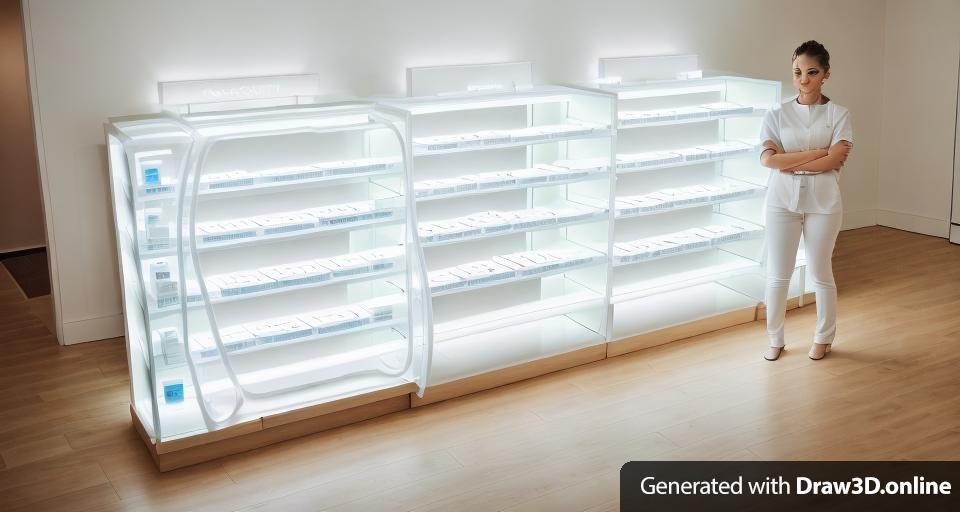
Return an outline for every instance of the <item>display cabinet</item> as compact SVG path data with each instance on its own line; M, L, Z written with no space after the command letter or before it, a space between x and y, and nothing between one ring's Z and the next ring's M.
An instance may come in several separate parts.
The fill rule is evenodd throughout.
M780 103L780 82L729 76L707 76L689 70L691 56L603 59L597 88L617 95L617 126L615 216L612 287L613 322L610 354L645 347L644 334L687 325L686 334L695 333L697 322L705 322L705 330L753 320L765 286L763 208L769 170L759 165L759 133L763 114ZM790 295L799 300L804 290L803 261L798 259L798 269L791 284ZM648 343L664 342L658 338Z
M607 342L610 256L613 127L615 98L606 93L559 86L493 86L470 91L465 77L460 92L444 92L381 102L383 106L406 118L408 151L412 156L408 169L413 177L418 235L415 243L423 256L431 298L432 357L429 386L436 386ZM430 70L450 83L472 68L453 67Z
M404 141L405 120L364 102L302 105L203 112L170 113L111 119L106 127L135 419L152 442L174 446L176 442L232 429L254 431L285 422L283 415L360 396L405 396L423 390L428 347L426 290L417 285L426 281L410 242L415 230L409 211L408 141Z

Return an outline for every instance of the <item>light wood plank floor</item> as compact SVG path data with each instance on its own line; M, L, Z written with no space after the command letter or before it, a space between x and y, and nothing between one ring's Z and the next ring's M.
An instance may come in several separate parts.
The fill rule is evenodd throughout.
M838 340L830 357L817 363L805 357L816 318L813 306L788 313L788 351L774 363L760 359L765 340L763 324L756 322L430 406L407 411L164 474L158 474L130 424L124 342L120 339L61 348L6 273L0 273L0 465L0 510L132 510L383 511L558 510L617 510L618 470L625 461L641 459L960 459L960 248L940 239L879 227L842 232L834 259L840 295Z

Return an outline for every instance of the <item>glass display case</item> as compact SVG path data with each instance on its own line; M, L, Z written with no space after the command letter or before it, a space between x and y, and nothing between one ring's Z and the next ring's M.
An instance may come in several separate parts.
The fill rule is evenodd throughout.
M644 58L604 59L600 69L625 73L623 77L603 76L594 86L617 96L617 126L615 214L612 287L613 320L612 341L619 340L740 310L747 322L753 319L749 311L763 301L765 283L763 213L767 179L770 171L759 164L759 132L763 114L780 103L781 83L733 76L704 76L700 73L670 73L670 78L642 76L650 71ZM791 297L801 297L804 287L803 263L800 259L791 287ZM667 57L659 57L657 67L669 64Z
M423 256L431 298L432 357L429 384L433 386L604 343L607 339L609 299L610 237L612 226L613 155L615 97L605 93L561 86L512 87L437 94L382 101L382 105L406 119L408 148L418 224L416 244Z
M110 119L106 131L131 375L133 409L151 440L168 442L311 406L392 388L423 392L429 352L427 291L417 284L427 280L410 243L417 230L409 213L412 185L407 169L409 141L405 140L405 120L364 101L203 112L170 113Z

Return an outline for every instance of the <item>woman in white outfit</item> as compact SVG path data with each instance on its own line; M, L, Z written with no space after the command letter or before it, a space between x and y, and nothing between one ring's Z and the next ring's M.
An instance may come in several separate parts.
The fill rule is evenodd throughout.
M854 142L849 111L822 94L822 87L830 75L829 52L817 41L807 41L796 49L793 56L793 84L799 94L765 115L760 136L762 143L761 164L771 169L766 200L767 280L765 297L769 346L763 358L772 361L778 359L785 346L784 329L787 294L802 233L805 243L806 263L815 287L817 316L817 326L809 357L818 361L828 353L835 336L837 295L832 269L832 254L842 219L842 206L839 183L840 171Z

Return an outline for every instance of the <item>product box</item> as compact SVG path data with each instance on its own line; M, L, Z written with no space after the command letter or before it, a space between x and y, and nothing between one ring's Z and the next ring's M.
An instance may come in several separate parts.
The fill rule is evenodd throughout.
M457 137L443 136L437 136L433 137L418 137L413 139L414 144L420 149L427 151L440 151L444 150L457 149L460 141Z
M325 259L315 260L319 265L331 269L334 278L340 278L358 275L366 274L371 272L371 266L369 261L359 254L346 254Z
M517 180L517 184L524 185L549 182L551 172L544 169L534 168L527 168L508 171L509 175L513 177Z
M179 336L179 332L174 328L161 328L153 332L153 338L159 341L160 347L165 364L170 365L178 365L184 363L184 348Z
M254 238L258 236L260 228L259 224L247 219L237 219L233 220L205 222L197 224L197 234L199 234L200 241L207 244L213 244L248 238Z
M467 286L480 286L507 279L511 279L515 277L515 271L512 269L488 260L483 260L459 265L455 268L464 275L467 282Z
M242 170L236 170L224 172L203 174L200 177L201 188L213 190L220 189L250 186L255 185L260 177L259 173L255 173Z
M245 349L251 348L257 345L257 341L253 333L244 326L225 327L219 330L220 338L225 350L229 353L236 352ZM207 332L191 337L191 351L203 360L215 359L219 357L219 351L211 333Z
M285 167L274 168L260 171L260 175L263 180L270 182L282 182L308 180L322 178L325 174L324 170L311 166L289 166Z
M431 293L437 293L454 289L465 287L467 283L466 274L458 270L455 267L428 272L428 280Z
M502 130L485 130L476 133L476 135L481 141L482 145L487 146L503 144L507 144L511 142L511 136L510 132Z
M513 227L508 216L504 215L502 212L492 211L486 211L469 215L458 219L463 224L472 228L481 229L483 234L490 234L511 231Z
M375 272L392 268L401 264L405 255L405 251L404 247L399 245L381 248L365 251L357 254L369 262L371 271Z
M256 293L278 288L279 284L276 280L266 276L258 271L241 271L211 276L206 279L207 283L219 289L219 293L221 297L226 297Z
M711 157L711 153L709 150L705 150L701 148L687 148L671 151L682 156L684 161L688 162L693 161L706 160Z
M264 267L257 270L265 276L276 281L280 287L297 286L326 281L332 279L333 272L316 261L303 261L293 263Z
M313 216L306 213L298 212L287 212L277 214L251 218L251 220L261 226L264 235L273 235L298 231L313 229L317 227L317 219Z
M345 331L358 328L371 323L371 315L365 310L359 307L348 307L342 308L324 310L303 314L298 318L308 325L314 330L316 334L327 334Z
M248 324L245 326L255 337L258 345L284 342L306 337L313 335L313 328L304 322L294 317L284 317L286 318L273 319L257 323Z

